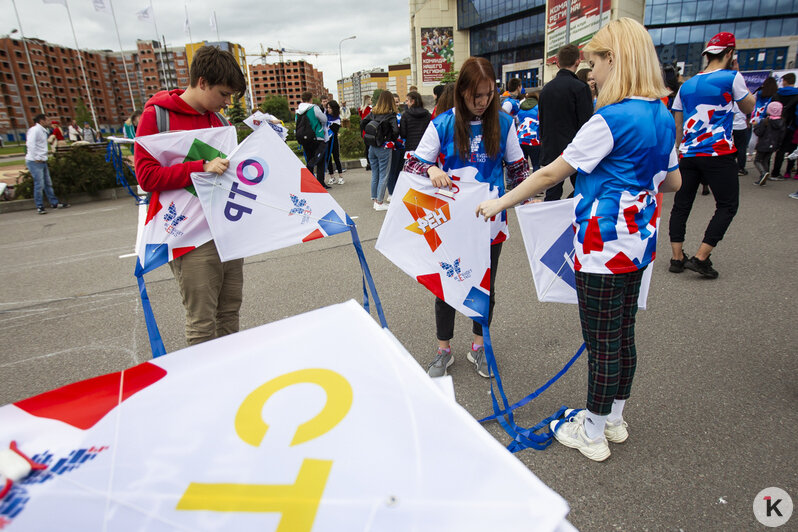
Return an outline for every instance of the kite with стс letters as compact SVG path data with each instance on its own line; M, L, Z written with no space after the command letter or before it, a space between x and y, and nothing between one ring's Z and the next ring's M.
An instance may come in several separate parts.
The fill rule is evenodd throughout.
M160 530L301 532L449 530L453 531L510 530L573 531L566 519L568 504L509 453L461 407L434 384L401 345L352 300L213 340L119 372L79 382L0 408L3 437L17 442L20 451L47 468L17 480L0 503L0 527L5 532L37 530Z

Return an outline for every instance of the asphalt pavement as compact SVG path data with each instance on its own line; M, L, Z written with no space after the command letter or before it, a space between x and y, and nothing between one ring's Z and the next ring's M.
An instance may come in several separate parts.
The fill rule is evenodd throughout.
M781 487L798 503L798 385L795 363L798 341L795 312L798 299L798 202L786 196L798 188L798 180L752 186L753 176L743 176L740 211L712 257L720 278L708 281L689 271L677 275L666 271L670 252L666 230L673 195L666 195L661 232L647 310L639 311L637 325L638 367L632 395L624 412L631 436L625 444L611 444L612 457L600 464L556 443L544 451L524 450L515 456L571 504L570 521L581 530L645 530L694 531L765 530L753 517L753 497L765 487ZM6 404L75 381L120 370L151 358L133 270L137 209L131 198L78 205L39 216L33 211L0 214L0 404ZM513 402L543 384L565 364L582 342L576 306L538 302L514 212L510 214L510 239L504 246L497 276L497 300L492 335L507 394ZM344 234L246 259L241 327L245 329L362 296L360 267L348 236ZM436 349L432 295L373 249L385 214L371 209L368 174L363 170L349 170L344 185L334 187L332 194L355 220L392 332L425 368ZM488 381L478 376L465 358L471 335L468 320L458 315L453 345L456 361L451 370L458 402L477 418L491 413ZM168 352L184 347L183 308L170 269L163 267L145 276L150 297ZM585 356L547 392L517 412L516 422L529 427L562 406L584 407L587 367ZM715 206L711 196L698 196L688 225L687 252L694 253ZM502 444L510 441L497 424L484 425ZM798 530L798 515L784 529ZM518 527L534 531L533 522Z

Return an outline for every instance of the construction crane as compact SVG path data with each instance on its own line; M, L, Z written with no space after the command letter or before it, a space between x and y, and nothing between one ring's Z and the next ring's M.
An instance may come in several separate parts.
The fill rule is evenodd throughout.
M320 55L331 55L333 52L326 52L308 51L287 49L281 46L278 41L279 48L265 47L260 43L260 54L244 54L248 57L259 57L265 65L269 55L274 54L278 55L280 64L284 63L284 54L295 55L312 55L317 57ZM285 76L285 67L278 68L278 81L280 93L287 94L287 86ZM253 87L250 79L250 87Z

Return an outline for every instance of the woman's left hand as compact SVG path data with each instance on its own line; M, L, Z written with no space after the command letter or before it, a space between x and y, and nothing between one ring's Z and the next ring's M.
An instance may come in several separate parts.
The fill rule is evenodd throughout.
M501 203L499 199L491 199L483 202L478 205L476 212L476 217L483 216L486 221L493 217L497 214L502 211Z

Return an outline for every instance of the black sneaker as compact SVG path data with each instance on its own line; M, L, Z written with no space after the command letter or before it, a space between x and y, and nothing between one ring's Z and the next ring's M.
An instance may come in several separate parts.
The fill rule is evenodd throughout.
M70 207L70 204L66 203L60 203L56 204L52 204L51 206L54 210L55 209L61 208L62 209Z
M708 258L702 261L694 256L684 262L684 266L685 268L700 274L704 277L712 279L716 279L719 274L712 266L712 261Z
M770 176L769 172L766 172L762 174L758 180L753 183L760 186L765 186L765 185L767 181Z
M685 268L685 263L688 259L687 260L687 255L683 253L683 257L679 260L675 259L670 259L669 272L676 273L682 273Z
M37 209L37 213L41 215L47 214L47 211L43 208L45 207L38 207Z

